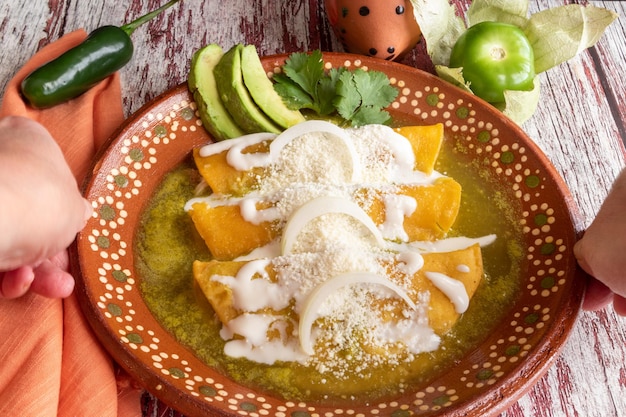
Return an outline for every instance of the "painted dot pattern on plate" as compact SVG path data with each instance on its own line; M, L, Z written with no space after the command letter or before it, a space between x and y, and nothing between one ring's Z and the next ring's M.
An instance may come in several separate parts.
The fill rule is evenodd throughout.
M276 399L234 385L224 377L201 363L183 347L172 350L164 349L162 341L170 337L155 321L139 320L148 313L138 314L143 309L131 253L133 231L125 227L131 216L137 216L154 185L149 185L153 172L162 172L161 158L176 141L187 140L202 129L196 106L185 91L179 93L181 99L154 110L149 108L133 122L134 129L120 136L114 157L99 167L99 172L92 180L93 195L88 195L95 211L80 239L79 254L90 259L81 266L93 301L111 335L140 361L153 369L162 381L151 388L156 394L174 387L196 400L237 416L319 417L368 415L400 417L431 414L449 409L500 384L540 343L543 334L555 319L563 288L569 288L570 268L567 254L571 249L571 239L559 224L570 221L563 208L544 196L554 187L545 168L535 162L534 151L524 144L509 140L507 131L469 97L449 93L451 88L425 82L418 82L399 70L390 75L391 83L399 89L399 94L391 109L409 114L424 124L442 122L448 132L462 142L471 154L488 162L490 171L501 179L524 208L521 221L527 245L523 250L529 273L522 289L528 302L513 306L505 326L481 347L482 353L464 359L455 367L456 380L439 379L426 386L408 389L399 398L364 406L331 407ZM325 63L327 68L337 65L366 69L376 63L358 58ZM278 67L266 68L270 74L280 71Z

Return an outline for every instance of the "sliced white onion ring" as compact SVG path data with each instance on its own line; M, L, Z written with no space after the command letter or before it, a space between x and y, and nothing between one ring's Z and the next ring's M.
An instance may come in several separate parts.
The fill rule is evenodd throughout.
M465 249L477 243L482 247L488 246L496 240L497 236L493 234L477 237L479 238L459 237L446 238L434 241L416 241L406 244L410 247L421 252L439 253L446 252L450 252ZM401 250L400 245L398 250Z
M339 289L345 286L357 284L372 284L381 285L393 291L409 305L412 309L416 310L416 305L407 294L404 289L392 282L386 277L381 275L368 272L352 272L336 276L324 282L311 291L304 304L302 313L299 320L299 340L302 350L309 355L313 355L314 351L313 342L311 338L312 327L313 323L318 317L317 313L324 302L328 297Z
M347 198L337 197L323 196L311 200L295 210L287 222L282 232L281 253L285 255L291 253L298 236L304 227L312 220L325 214L336 213L349 215L364 225L369 230L379 246L384 246L384 241L381 233L373 221L362 208Z
M315 132L320 132L332 134L340 139L349 153L352 165L352 182L357 181L361 174L360 162L352 141L346 132L341 128L329 122L318 120L310 120L294 125L278 135L270 144L270 152L273 159L277 157L285 146L295 139L305 134Z

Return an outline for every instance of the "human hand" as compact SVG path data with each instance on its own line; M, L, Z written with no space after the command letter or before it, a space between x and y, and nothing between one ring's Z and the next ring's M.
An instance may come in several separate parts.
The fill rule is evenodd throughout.
M81 230L92 211L91 207L81 195L74 178L59 147L43 126L29 119L18 117L7 117L0 120L0 231L0 297L15 298L24 294L29 290L48 297L65 297L72 293L74 281L67 271L68 261L66 249L72 242L77 232Z
M594 278L589 284L583 302L583 308L587 310L596 310L604 307L612 302L615 310L619 315L626 316L626 182L626 170L624 170L615 181L613 186L596 217L585 233L583 237L574 247L574 253L580 266Z
M64 298L70 295L74 288L74 280L71 274L67 272L68 266L68 252L65 250L50 258L45 260L38 265L30 266L22 266L10 271L0 272L0 298L17 298L29 291L36 293L49 298Z

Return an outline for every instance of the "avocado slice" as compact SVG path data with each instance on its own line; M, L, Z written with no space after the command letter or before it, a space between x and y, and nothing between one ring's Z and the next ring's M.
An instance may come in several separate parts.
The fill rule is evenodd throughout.
M213 70L224 54L223 50L219 45L213 44L209 44L196 52L192 57L190 73L188 79L188 86L198 106L200 117L204 126L217 141L241 136L245 133L237 124L231 116L221 100L218 92Z
M279 133L283 130L278 126L266 115L262 112L253 100L243 81L241 62L241 52L243 48L243 44L237 44L227 51L215 67L214 72L218 90L222 101L232 117L241 128L248 133L266 132Z
M274 89L273 84L267 76L256 49L255 45L247 45L242 48L241 55L241 64L244 83L254 101L262 111L281 127L286 129L305 120L304 116L298 111L292 110L287 107L282 99Z

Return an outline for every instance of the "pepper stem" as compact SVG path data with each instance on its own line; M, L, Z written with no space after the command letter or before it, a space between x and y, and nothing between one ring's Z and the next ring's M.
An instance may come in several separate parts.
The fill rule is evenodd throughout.
M180 0L170 0L169 2L154 10L122 26L121 25L121 29L130 37L133 32L140 26L158 15L165 10L172 6Z

